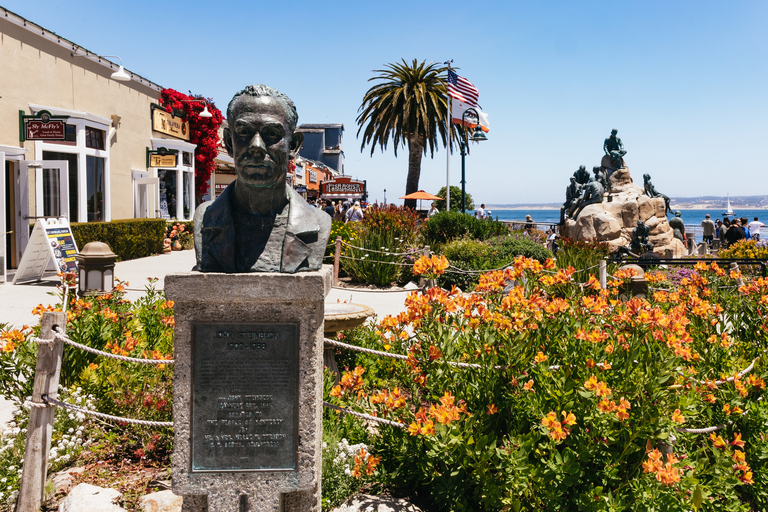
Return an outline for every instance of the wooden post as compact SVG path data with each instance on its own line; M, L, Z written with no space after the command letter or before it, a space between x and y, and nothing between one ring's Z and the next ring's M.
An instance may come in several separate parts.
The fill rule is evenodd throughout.
M45 485L47 474L47 462L49 454L55 410L54 406L46 407L31 407L19 495L16 512L37 512L41 507L44 499ZM38 354L34 380L32 402L43 404L42 395L57 396L64 343L56 342L51 344L39 344ZM63 333L66 326L66 312L45 312L42 318L40 339L45 340L54 339L54 326L58 326Z
M607 261L603 258L599 263L599 277L600 285L601 289L607 289Z
M333 270L333 286L338 286L339 279L340 257L341 248L342 242L342 237L337 236L335 243L334 267Z

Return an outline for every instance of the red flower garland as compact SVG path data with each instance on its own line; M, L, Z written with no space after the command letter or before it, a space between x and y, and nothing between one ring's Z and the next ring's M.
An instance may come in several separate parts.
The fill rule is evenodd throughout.
M202 203L202 196L208 191L210 178L215 166L215 159L218 155L218 131L224 119L220 110L216 108L212 100L199 95L187 95L172 89L162 89L160 103L168 113L173 113L174 109L186 112L190 131L190 143L197 145L195 153L195 188L196 204ZM198 115L203 111L206 105L202 101L185 102L181 100L194 100L196 99L205 100L212 117L208 118L202 118Z

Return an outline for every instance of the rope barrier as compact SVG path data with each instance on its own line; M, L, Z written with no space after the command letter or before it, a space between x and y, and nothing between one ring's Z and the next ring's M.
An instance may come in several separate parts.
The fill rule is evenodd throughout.
M675 428L675 430L682 433L697 434L705 434L713 432L727 427L733 423L731 421L727 424L723 424L715 426L704 428L698 428L700 429L692 428L685 428L679 427Z
M392 289L382 290L378 289L358 288L344 287L336 286L332 286L333 290L334 289L342 290L352 292L379 293L398 293L418 291L420 290L420 288L408 289Z
M397 422L380 418L366 414L339 407L324 401L323 402L323 406L337 411L367 420L389 425L401 428L407 428L407 425Z
M103 357L129 362L143 364L153 364L157 365L164 364L174 364L174 359L163 360L136 358L118 355L109 353L83 345L73 341L59 331L61 330L56 327L56 333L53 340L45 340L38 338L33 338L33 341L39 344L51 344L57 341L60 341L66 344Z
M408 356L369 349L353 345L348 344L327 338L324 338L325 343L334 346L351 350L394 359L407 360ZM447 364L453 366L463 368L486 368L485 366L473 363L446 361ZM507 367L505 366L498 365L493 367L495 369L503 369Z
M355 258L348 256L340 255L340 259L345 259L359 261L363 261L373 263L377 263L394 265L399 266L413 266L413 263L408 263L392 262L377 260L373 260L365 258Z
M389 251L385 251L372 249L368 249L351 245L347 242L342 240L342 245L347 246L345 247L361 250L367 252L372 252L377 253L394 256L399 256L418 255L418 253L410 252L400 252L400 253Z
M173 422L164 422L141 420L110 415L93 411L88 409L63 402L43 394L43 400L50 404L79 412L85 414L104 419L118 422L148 426L167 427L173 427Z

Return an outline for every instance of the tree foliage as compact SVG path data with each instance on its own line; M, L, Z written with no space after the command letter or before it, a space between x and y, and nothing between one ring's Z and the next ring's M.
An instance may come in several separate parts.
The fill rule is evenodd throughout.
M461 208L461 202L462 192L460 187L454 186L450 186L450 196L451 210L455 210L459 211ZM436 195L442 198L442 200L435 200L436 206L439 211L445 211L446 207L446 187L442 187ZM471 194L465 191L465 208L468 212L474 210L475 206Z
M377 145L384 151L391 139L396 156L398 147L407 145L409 152L409 161L405 195L418 191L422 157L428 152L432 157L439 143L445 145L448 134L446 129L447 101L444 74L447 68L434 62L427 64L416 59L409 63L403 59L401 63L386 64L385 69L375 70L376 75L368 80L378 82L365 93L357 120L359 128L357 134L362 136L361 152L369 144L372 155ZM416 200L406 200L405 207L416 208Z

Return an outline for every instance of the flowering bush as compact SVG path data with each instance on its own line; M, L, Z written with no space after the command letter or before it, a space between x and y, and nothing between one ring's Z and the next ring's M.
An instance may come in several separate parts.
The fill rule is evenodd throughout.
M187 95L173 89L162 89L159 103L171 114L174 110L184 112L189 122L190 137L189 142L196 145L195 156L195 194L197 199L196 204L201 203L201 198L208 190L211 173L215 168L215 159L218 155L219 136L218 131L224 120L221 112L210 99L205 99L199 95ZM212 116L208 118L200 117L201 113L207 105Z
M758 241L750 239L750 240L745 239L737 242L732 245L727 249L719 251L718 256L724 258L756 259L763 260L768 260L768 239Z
M192 224L190 223L172 222L174 223L169 222L166 226L165 238L167 238L173 241L180 241L183 250L194 248L193 233Z
M352 363L328 396L335 403L402 423L404 429L381 424L368 443L380 458L383 482L427 494L437 510L545 510L614 511L765 510L768 506L768 408L763 400L768 369L760 355L766 342L765 309L768 305L768 279L756 279L735 290L733 286L741 276L702 262L674 288L654 292L649 299L618 300L619 290L630 282L633 271L617 271L604 291L593 274L580 286L573 282L574 268L556 269L554 263L518 258L512 268L483 275L473 294L435 289L408 295L406 313L383 319L375 329L379 348L407 356L391 370ZM505 294L501 291L512 281L520 283Z

